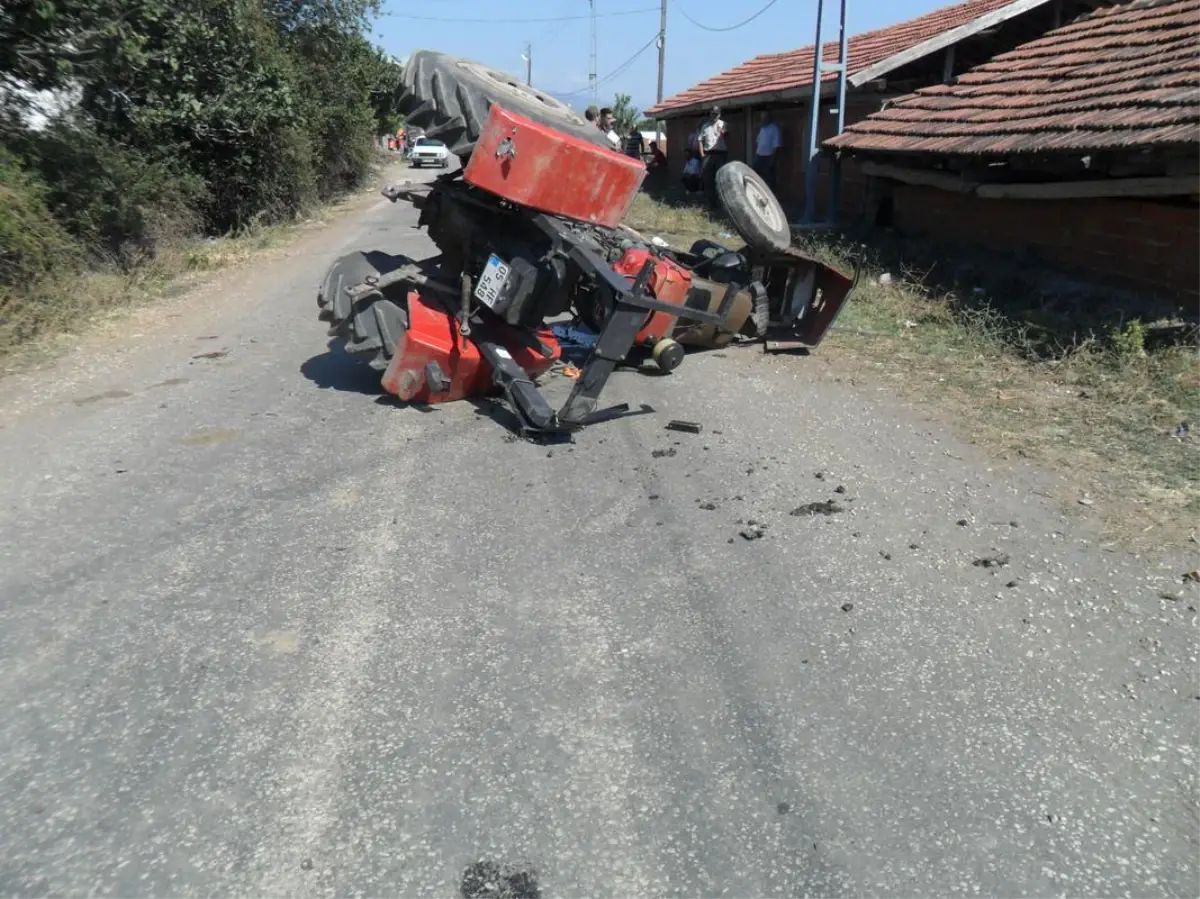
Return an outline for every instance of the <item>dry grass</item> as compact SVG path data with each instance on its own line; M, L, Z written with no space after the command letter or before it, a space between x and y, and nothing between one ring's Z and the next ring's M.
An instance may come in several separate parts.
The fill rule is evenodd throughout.
M1080 285L1033 265L1010 259L979 260L876 236L867 244L831 235L802 239L808 252L847 271L853 256L864 262L864 278L822 350L861 371L864 366L962 426L967 438L999 453L1044 463L1067 476L1068 490L1062 499L1083 512L1076 501L1085 495L1093 501L1086 513L1101 518L1112 537L1137 548L1184 545L1193 536L1200 511L1200 365L1195 324L1176 321L1137 298ZM696 208L641 196L627 219L633 227L685 247L698 237L713 237L731 228ZM1136 309L1146 322L1129 316L1128 309ZM1184 434L1184 422L1198 429Z

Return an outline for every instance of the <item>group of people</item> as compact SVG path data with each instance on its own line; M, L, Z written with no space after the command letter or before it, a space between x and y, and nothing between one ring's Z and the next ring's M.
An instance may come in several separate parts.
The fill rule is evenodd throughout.
M590 105L585 111L585 118L594 125L604 134L614 149L643 162L651 172L666 172L667 160L657 141L650 140L648 158L646 143L642 134L635 123L623 142L616 130L615 115L610 107L598 108Z
M715 180L717 170L728 161L728 148L726 142L726 125L719 106L713 106L702 125L688 137L688 158L683 171L683 182L686 189L693 192L703 190L711 203L716 204ZM755 139L754 169L774 191L776 182L776 156L782 145L782 134L779 124L775 122L770 112L764 112Z

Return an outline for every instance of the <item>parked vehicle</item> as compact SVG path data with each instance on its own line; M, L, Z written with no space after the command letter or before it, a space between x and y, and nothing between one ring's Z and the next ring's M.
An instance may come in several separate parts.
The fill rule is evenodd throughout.
M446 169L449 165L450 153L445 143L436 139L424 137L418 137L412 146L409 158L412 167L421 167L427 165L431 165Z

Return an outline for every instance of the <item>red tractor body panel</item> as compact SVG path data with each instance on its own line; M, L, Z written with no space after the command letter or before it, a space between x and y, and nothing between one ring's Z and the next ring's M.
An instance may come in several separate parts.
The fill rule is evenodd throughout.
M642 162L534 122L493 104L490 109L487 121L463 174L468 183L520 205L546 213L598 225L616 227L628 212L647 173Z
M432 404L459 400L471 396L485 395L492 390L492 369L472 340L461 335L458 321L440 306L427 301L414 289L408 293L409 327L397 343L391 360L382 379L384 389L405 401ZM536 378L550 368L561 356L560 346L550 329L540 328L533 333L550 352L548 356L529 348L515 331L501 332L503 346L531 377ZM426 365L435 361L449 382L448 389L435 393L427 377Z
M647 286L648 292L659 301L682 307L686 301L688 290L692 282L692 273L671 260L655 256L645 249L633 248L626 251L612 267L614 271L625 276L632 284L647 260L654 260L654 272ZM652 345L658 341L671 335L678 318L659 311L650 312L634 341L635 345Z

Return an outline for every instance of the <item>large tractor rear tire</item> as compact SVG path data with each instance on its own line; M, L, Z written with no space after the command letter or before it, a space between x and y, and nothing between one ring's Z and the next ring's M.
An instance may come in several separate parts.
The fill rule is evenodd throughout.
M433 51L419 50L410 55L404 67L398 105L408 123L425 129L425 137L441 139L454 154L465 160L470 156L479 138L493 103L541 124L601 146L609 147L606 136L565 103L524 83L515 75L490 68L476 62Z
M409 287L402 282L390 286L383 291L372 291L355 300L346 292L346 288L360 284L368 277L381 275L410 261L378 253L353 252L336 260L328 269L318 293L319 319L330 323L329 335L342 342L346 352L367 357L369 366L380 372L386 370L397 342L409 325L404 298Z

